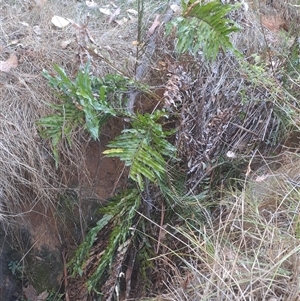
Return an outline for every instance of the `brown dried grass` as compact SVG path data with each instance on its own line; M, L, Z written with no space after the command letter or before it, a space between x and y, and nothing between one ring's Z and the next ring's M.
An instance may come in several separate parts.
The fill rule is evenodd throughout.
M117 71L131 77L134 73L136 47L131 42L136 40L137 30L137 22L136 18L122 26L108 22L108 17L100 13L98 8L107 4L105 1L98 1L99 7L95 9L90 9L83 3L76 1L58 1L54 0L42 1L15 1L11 0L1 4L1 19L0 60L5 61L13 52L18 58L18 66L6 73L1 73L0 82L1 96L0 109L1 113L0 126L1 139L0 152L0 190L1 208L3 216L11 213L16 214L22 212L25 208L32 208L36 202L42 202L45 207L54 202L58 193L65 189L68 184L68 178L76 176L78 170L85 175L86 181L92 181L84 162L86 148L89 140L81 128L73 135L72 150L63 143L59 146L61 160L59 170L55 170L51 148L47 141L43 141L40 137L35 122L42 116L51 112L50 108L44 103L54 103L58 101L42 75L43 68L51 72L54 63L64 68L71 77L75 75L81 63L85 63L88 53L78 45L83 37L86 48L96 48L98 55L91 56L93 63L93 72L100 76ZM71 25L62 29L56 28L51 24L51 19L55 14L72 20L82 28L88 22L87 29L91 38L95 43L88 39L85 32L80 32L80 28ZM151 3L146 5L147 17L143 30L150 26L153 18ZM120 18L127 16L126 9L133 6L125 1L122 6ZM63 42L69 46L62 46Z
M19 213L26 208L34 207L35 203L42 202L46 207L55 200L57 190L62 184L54 167L51 151L45 142L39 136L35 121L49 111L43 102L51 102L55 99L46 82L41 75L42 68L49 68L53 62L61 63L70 60L71 54L67 51L63 51L59 48L49 21L50 16L49 11L40 9L36 7L30 8L26 2L20 4L12 2L3 5L1 26L3 33L1 41L3 48L0 59L5 60L10 53L16 53L19 60L18 67L6 74L1 73L1 107L2 117L0 122L1 132L1 145L0 149L1 167L1 203L4 210L10 213Z
M299 166L299 155L285 153L282 158L282 167L272 170L268 164L262 166L258 173L244 182L244 187L241 191L233 187L222 199L222 203L216 216L207 219L206 224L195 221L191 221L190 227L174 228L166 234L174 238L181 237L180 242L186 241L185 247L189 250L183 254L179 250L177 256L181 258L185 265L185 274L178 271L168 284L169 294L164 295L165 300L229 300L285 300L294 301L299 300L299 257L300 251L299 242L299 189L300 181L299 174L295 171ZM194 211L207 211L200 203L196 205ZM212 216L208 211L206 217ZM167 251L174 254L171 249ZM169 257L168 253L164 256Z

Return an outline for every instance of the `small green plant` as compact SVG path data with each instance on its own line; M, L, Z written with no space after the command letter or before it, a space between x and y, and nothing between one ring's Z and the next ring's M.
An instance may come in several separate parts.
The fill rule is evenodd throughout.
M12 261L8 263L8 267L10 271L11 271L14 276L21 279L23 274L23 267L24 269L23 265L21 265L19 261Z
M102 78L90 75L88 63L84 68L80 69L75 79L71 80L67 75L63 69L56 65L53 67L58 74L54 76L45 70L44 75L48 80L51 86L56 90L56 94L63 102L59 104L48 104L51 108L55 110L55 113L41 118L37 123L41 128L40 134L45 138L51 139L54 157L58 166L58 143L65 138L71 147L71 136L75 129L83 126L95 140L99 138L99 130L109 117L119 114L126 115L126 98L124 94L133 82L117 74L109 74Z
M181 1L183 9L182 15L170 23L167 28L167 35L171 32L172 28L175 27L177 36L177 43L176 48L180 53L189 52L195 55L201 48L205 59L213 61L216 57L220 48L224 51L229 50L233 51L236 55L240 55L239 51L231 44L229 35L234 32L239 31L239 27L231 20L226 17L228 13L240 6L241 5L236 5L222 4L221 1L212 1L205 4L201 1L197 0L185 1Z
M121 134L107 146L110 148L103 153L109 157L118 157L130 168L129 177L136 183L137 187L132 189L127 189L110 201L100 212L104 215L89 232L84 241L79 247L69 265L73 275L78 274L85 278L88 289L99 293L99 288L107 275L107 271L111 270L119 276L119 272L115 265L122 266L122 261L126 255L126 249L138 240L133 230L141 208L142 193L146 188L146 183L153 182L157 187L167 179L168 160L176 161L176 148L166 139L175 132L163 130L162 121L169 117L164 111L157 110L151 114L136 114L127 110L126 93L132 85L138 86L134 82L117 75L108 75L100 79L90 74L88 64L85 68L80 69L75 79L71 80L60 67L55 66L56 76L51 75L45 71L44 75L55 90L61 102L60 104L50 105L56 112L52 115L41 118L38 122L41 128L41 133L43 137L51 139L56 163L58 165L58 143L64 139L71 145L73 131L78 127L84 127L94 139L98 138L101 127L110 116L129 117L130 123L130 128L123 130ZM91 255L91 251L97 245L100 249L101 257ZM104 245L101 239L99 243L99 235L108 237ZM119 251L119 247L123 250L125 245L125 251ZM139 86L143 91L145 87ZM92 266L89 264L96 260Z
M300 51L299 38L296 37L294 42L291 47L288 48L288 52L286 55L286 62L284 67L283 80L284 88L288 91L286 92L290 93L293 98L293 102L297 99L299 99L300 93L299 94L300 78L300 60L299 53Z

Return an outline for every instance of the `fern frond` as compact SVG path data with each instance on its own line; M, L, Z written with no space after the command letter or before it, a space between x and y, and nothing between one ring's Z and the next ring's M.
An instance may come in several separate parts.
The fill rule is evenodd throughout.
M83 126L90 134L94 139L98 139L100 129L109 117L119 115L124 116L128 116L126 101L126 92L134 82L117 74L109 74L102 78L92 76L89 71L89 63L84 68L80 68L74 80L70 79L63 69L57 65L53 65L56 72L55 76L46 71L43 72L44 77L47 79L51 87L55 89L57 97L62 100L62 103L57 105L51 104L47 104L55 110L55 114L41 118L37 123L41 128L40 132L43 137L51 139L56 166L58 165L58 142L66 138L70 146L71 144L71 135L77 126Z
M83 266L89 255L89 253L96 239L99 232L110 222L114 215L106 214L97 222L96 226L91 229L88 233L84 241L78 248L76 251L75 255L72 260L68 263L68 266L72 268L72 275L79 274L81 277L83 273Z
M132 236L131 229L133 225L136 213L139 209L141 203L140 192L136 189L128 190L124 193L110 200L108 204L99 211L105 215L98 221L96 226L91 229L87 235L84 241L78 248L73 258L68 265L72 270L72 274L88 275L87 284L89 290L96 289L103 278L105 272L109 270L112 264L113 259L118 247L122 245L126 240ZM93 247L100 251L103 244L103 234L106 233L108 242L107 246L102 250L100 259L98 253L93 257L94 252ZM108 234L106 230L107 226L110 231Z
M57 149L59 141L63 138L65 138L71 147L71 133L77 128L73 126L75 125L78 127L84 125L84 113L79 110L74 110L74 104L70 103L67 103L59 105L47 104L56 110L58 114L54 114L42 117L36 123L40 128L40 134L43 138L47 138L51 140L53 154L55 159L56 167L58 167L59 158Z
M109 157L119 157L123 162L124 160L126 166L130 166L129 176L133 181L137 182L142 191L144 187L143 177L153 182L158 179L162 179L165 172L166 164L164 157L175 159L176 148L165 139L170 133L163 131L161 124L156 122L160 117L165 116L163 112L158 111L153 114L138 115L132 124L133 128L129 129L123 130L121 135L111 142L108 146L110 148L103 153Z
M231 43L229 35L234 32L238 31L239 27L231 20L226 17L229 12L240 6L241 5L235 5L223 4L219 1L212 1L205 4L201 4L202 1L191 0L186 5L183 0L183 11L182 16L173 21L171 24L177 28L177 36L178 40L176 46L178 51L182 53L189 51L195 55L201 47L204 57L208 60L214 60L216 57L220 48L224 51L229 50L233 51L237 56L241 55L238 51Z

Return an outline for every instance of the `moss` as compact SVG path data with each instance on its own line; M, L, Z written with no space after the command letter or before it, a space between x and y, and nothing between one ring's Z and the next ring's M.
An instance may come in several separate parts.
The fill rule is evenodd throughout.
M63 269L63 265L60 252L58 249L51 250L46 247L44 247L35 254L31 254L27 259L26 266L26 275L31 285L36 289L37 293L40 293L44 291L59 290L60 286L60 281L62 277Z

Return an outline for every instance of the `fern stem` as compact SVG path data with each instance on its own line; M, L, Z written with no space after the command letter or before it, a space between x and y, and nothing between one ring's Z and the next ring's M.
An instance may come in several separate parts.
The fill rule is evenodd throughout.
M187 10L183 15L184 18L185 16L185 18L189 16L190 12L194 9L193 8L202 2L202 0L199 0L195 2L189 6Z

